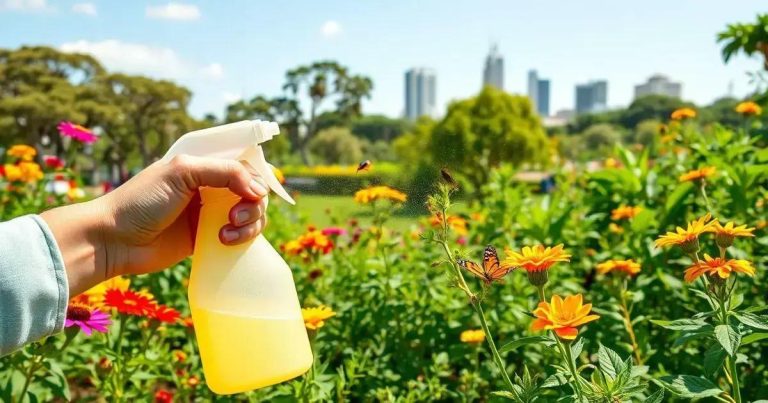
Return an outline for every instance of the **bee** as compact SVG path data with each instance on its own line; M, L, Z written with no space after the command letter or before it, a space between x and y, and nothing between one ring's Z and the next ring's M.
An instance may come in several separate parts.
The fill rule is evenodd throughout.
M372 167L372 162L369 160L365 160L360 163L357 168L356 173L358 173L361 171L367 171L371 169Z
M454 188L458 188L458 184L451 174L447 168L443 167L440 171L443 180Z

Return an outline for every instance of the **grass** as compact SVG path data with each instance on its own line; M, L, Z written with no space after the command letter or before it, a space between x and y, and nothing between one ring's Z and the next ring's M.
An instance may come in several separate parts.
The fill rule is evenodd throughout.
M300 213L306 215L309 223L322 227L346 224L346 218L353 214L360 216L361 224L370 223L371 219L369 215L370 207L356 204L351 196L337 196L321 195L301 194L296 200ZM405 231L416 225L421 216L394 215L389 221L387 227L401 231Z

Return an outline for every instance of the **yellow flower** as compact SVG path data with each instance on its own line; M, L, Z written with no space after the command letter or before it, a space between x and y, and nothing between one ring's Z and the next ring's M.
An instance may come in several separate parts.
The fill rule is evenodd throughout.
M468 234L467 222L465 219L459 216L449 215L447 219L447 224L456 234L460 236L464 236ZM430 217L430 223L432 227L441 227L443 224L442 213L438 213Z
M41 167L37 163L24 161L18 164L19 168L20 168L22 177L21 180L25 182L35 182L43 178L43 173Z
M128 291L130 284L130 280L121 276L117 276L98 284L82 293L82 294L87 300L90 305L99 308L103 306L104 296L107 290L112 289L123 291Z
M618 221L618 220L634 218L643 208L639 206L621 206L612 210L611 215L612 220Z
M746 116L756 116L762 114L762 109L759 105L754 102L750 101L740 102L735 108L735 111L740 114Z
M660 139L661 143L668 143L672 142L675 138L675 135L673 134L666 134L668 135L663 135Z
M715 174L717 168L713 167L705 167L698 169L689 171L679 177L679 181L682 182L691 181L702 180Z
M616 234L620 234L624 233L624 229L620 226L615 223L611 222L608 227L609 231Z
M503 263L507 265L524 268L528 272L544 271L549 269L553 265L558 262L568 262L571 255L565 253L563 243L554 247L545 247L542 245L538 245L531 247L527 246L523 247L520 253L512 251L508 249L506 251L507 256Z
M706 215L689 223L686 229L679 227L676 228L676 232L668 232L664 235L660 236L655 242L656 247L673 246L679 246L685 253L693 253L699 250L699 243L698 238L701 234L709 232L714 232L717 219L710 221L711 216L708 212Z
M317 307L307 308L302 308L302 314L306 329L313 330L318 329L323 326L325 321L331 317L335 316L336 314L332 309L323 305Z
M19 166L11 164L5 164L3 169L5 178L6 177L7 181L11 182L20 181L22 178L22 172Z
M624 273L630 275L634 275L640 272L641 268L640 264L631 259L627 260L611 260L601 263L597 265L597 272L600 274L607 274L613 272Z
M472 329L463 331L460 335L460 341L464 343L472 344L476 344L481 343L485 340L485 334L482 329L470 330Z
M400 203L405 202L407 198L407 195L395 189L385 186L373 186L368 188L357 191L354 196L354 200L358 203L365 204L381 199L389 200L393 202Z
M753 232L756 228L749 228L745 225L735 226L734 222L729 222L723 227L718 221L715 225L715 237L717 245L723 248L726 248L731 246L735 237L754 237Z
M696 117L697 113L695 109L684 107L686 108L681 108L677 109L671 113L671 120L682 120Z
M751 277L754 276L755 269L749 261L732 259L727 261L721 258L714 258L704 253L704 259L697 262L685 270L685 274L684 278L686 282L691 282L701 276L706 274L716 281L728 278L732 273L743 273Z
M620 166L620 163L615 159L610 157L605 159L604 164L603 164L605 168L616 168Z
M574 296L567 296L564 301L559 295L552 296L550 304L544 301L540 302L538 306L532 313L537 317L532 324L532 330L552 330L561 338L567 340L574 340L578 333L578 327L595 320L599 319L599 315L590 315L592 304L583 305L583 299L581 293Z
M24 161L32 161L34 157L35 157L37 153L36 149L30 146L26 145L14 145L8 149L7 154L12 157L20 159Z

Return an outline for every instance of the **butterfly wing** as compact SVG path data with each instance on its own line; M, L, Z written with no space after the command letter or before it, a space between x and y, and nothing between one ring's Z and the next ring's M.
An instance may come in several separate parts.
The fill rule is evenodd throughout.
M484 277L489 281L494 281L499 280L512 270L511 266L502 264L499 259L496 249L493 246L489 245L484 249L483 260Z
M460 259L456 261L461 267L469 272L475 276L480 278L486 280L485 274L481 266L474 262L469 260L464 259Z

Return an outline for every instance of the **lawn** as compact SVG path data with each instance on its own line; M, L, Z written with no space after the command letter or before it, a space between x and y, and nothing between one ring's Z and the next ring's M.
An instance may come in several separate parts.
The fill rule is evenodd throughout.
M370 224L370 215L365 214L370 210L370 206L362 206L355 203L352 196L338 196L302 194L296 198L297 207L301 214L306 216L309 223L321 227L344 224L350 215L362 215L361 224ZM413 226L417 225L421 216L403 215L396 215L389 220L388 227L402 231L408 230Z

